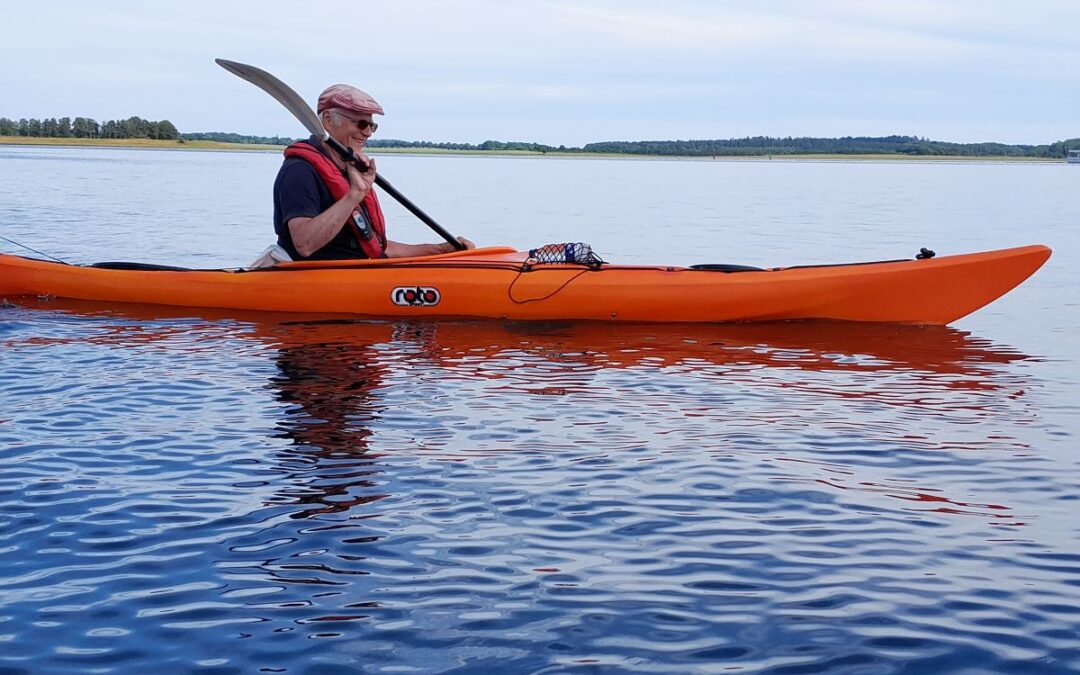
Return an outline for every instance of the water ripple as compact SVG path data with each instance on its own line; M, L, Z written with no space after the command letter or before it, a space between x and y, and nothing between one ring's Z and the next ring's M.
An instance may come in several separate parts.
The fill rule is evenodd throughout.
M13 672L256 671L622 672L891 673L962 671L1054 673L1080 668L1080 566L1072 508L1078 486L1067 435L1040 419L1041 406L1054 392L1025 355L951 329L798 325L675 328L448 323L440 325L194 315L184 310L109 310L49 302L42 308L3 311L0 440L0 669Z

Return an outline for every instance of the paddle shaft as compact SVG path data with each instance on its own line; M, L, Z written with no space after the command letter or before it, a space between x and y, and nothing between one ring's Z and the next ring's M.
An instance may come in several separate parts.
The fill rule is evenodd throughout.
M375 183L419 219L449 243L457 250L466 250L464 245L391 184L380 173L375 176ZM329 145L349 162L353 164L362 172L368 169L366 163L349 148L327 134L324 141Z

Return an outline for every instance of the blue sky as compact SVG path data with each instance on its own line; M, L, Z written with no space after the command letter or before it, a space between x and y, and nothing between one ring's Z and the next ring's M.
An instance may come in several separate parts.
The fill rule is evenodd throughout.
M41 8L30 3L6 3L0 54L0 117L90 116L100 121L131 116L170 120L182 131L227 131L265 135L301 136L304 130L271 98L213 64L215 56L250 63L274 73L311 102L326 85L345 81L371 92L388 111L378 135L388 138L478 143L491 138L571 145L607 140L908 134L961 142L1045 143L1080 136L1080 0L663 0L488 0L236 1L170 3L122 0L58 1Z

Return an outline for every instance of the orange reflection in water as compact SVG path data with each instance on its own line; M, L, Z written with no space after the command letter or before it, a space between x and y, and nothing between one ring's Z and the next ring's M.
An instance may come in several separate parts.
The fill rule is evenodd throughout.
M33 304L39 308L94 320L84 335L55 337L35 336L7 341L7 347L85 342L115 345L159 345L173 349L178 339L189 349L228 349L225 340L249 343L257 354L271 354L277 371L266 384L285 409L276 427L291 444L276 461L290 475L292 490L276 497L276 503L299 504L298 518L344 511L385 498L375 480L377 455L369 448L371 436L385 412L378 393L396 368L415 362L445 368L447 375L500 380L500 386L542 396L571 394L581 381L545 383L542 372L519 378L508 367L485 368L491 360L529 357L531 364L572 364L574 372L636 368L669 368L706 369L715 377L756 368L821 373L911 372L925 389L995 392L1012 398L1024 394L999 375L998 366L1031 357L949 327L819 322L719 325L460 322L382 322L343 317L261 314L148 306L104 306L93 303L52 300ZM822 479L817 482L842 490L868 490L927 505L942 513L974 513L1012 519L1006 506L963 502L924 488ZM787 377L771 385L839 398L854 397L895 405L922 405L920 400L891 399L870 388L853 389L831 384L829 378Z
M251 340L282 350L309 346L358 354L377 345L408 345L429 358L448 362L467 357L492 358L512 351L541 356L555 361L572 360L601 368L658 367L700 362L705 365L753 365L810 370L873 372L905 369L964 377L950 384L964 388L995 388L988 366L1024 360L1032 357L950 327L817 321L738 324L623 324L592 322L566 323L474 321L420 322L386 322L350 318L131 305L105 305L89 302L54 299L33 301L26 306L96 319L92 334L76 338L36 336L19 340L18 344L58 344L72 341L123 344L151 343L198 332L205 347L217 337Z

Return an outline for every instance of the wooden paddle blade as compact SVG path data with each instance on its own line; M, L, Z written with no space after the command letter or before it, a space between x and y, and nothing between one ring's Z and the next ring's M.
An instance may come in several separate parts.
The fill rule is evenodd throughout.
M273 75L259 68L250 65L218 58L214 61L222 67L237 76L259 87L280 103L287 109L307 128L309 132L325 139L327 135L318 116L306 102L291 88Z

